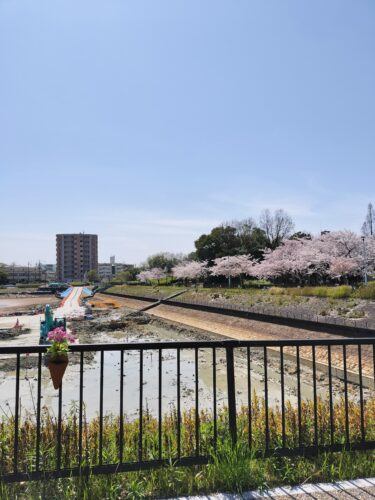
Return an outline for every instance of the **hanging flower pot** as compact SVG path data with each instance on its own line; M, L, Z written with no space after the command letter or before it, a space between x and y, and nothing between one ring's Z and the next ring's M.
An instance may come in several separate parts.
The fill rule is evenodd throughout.
M51 378L55 389L59 389L61 385L62 380L68 364L68 356L62 357L51 360L49 360L48 365L50 372Z
M62 380L68 364L68 359L69 343L74 343L76 339L73 335L69 334L63 327L58 327L48 333L48 339L51 343L47 350L48 364L54 388L57 389L61 386Z

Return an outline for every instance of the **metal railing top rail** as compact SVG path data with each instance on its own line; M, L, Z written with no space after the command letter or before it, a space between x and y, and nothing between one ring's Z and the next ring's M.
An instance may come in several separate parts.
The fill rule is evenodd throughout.
M104 351L143 350L205 348L230 348L253 347L292 347L331 346L356 345L375 345L375 337L369 337L367 338L361 337L359 338L343 338L321 339L291 339L273 340L269 339L263 340L237 340L231 339L208 341L172 341L150 342L110 343L82 344L70 345L70 352ZM35 353L45 353L49 345L35 345L33 346L6 346L0 347L0 354Z

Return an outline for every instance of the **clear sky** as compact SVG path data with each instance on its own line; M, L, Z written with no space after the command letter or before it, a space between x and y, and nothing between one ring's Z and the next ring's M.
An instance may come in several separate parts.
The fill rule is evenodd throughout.
M297 229L317 232L323 229L360 229L368 201L375 201L375 0L148 0L43 0L0 0L0 262L55 262L55 234L61 232L93 232L99 234L99 255L101 262L114 253L118 261L137 263L156 251L187 252L193 250L193 239L222 221L258 215L263 208L284 208L294 217Z

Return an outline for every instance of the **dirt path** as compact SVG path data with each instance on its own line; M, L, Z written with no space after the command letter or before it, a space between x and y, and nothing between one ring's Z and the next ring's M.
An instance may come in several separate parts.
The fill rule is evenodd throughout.
M162 304L149 311L151 315L200 329L230 338L239 340L276 339L327 339L332 338L332 333L316 332L286 326L267 323L213 313L170 306ZM114 297L98 294L98 300L104 302L109 300L116 303L115 307L127 307L133 309L140 309L149 303L133 299ZM362 346L362 355L363 373L374 378L374 352L372 346ZM354 372L358 372L358 348L354 346L347 346L347 369ZM331 348L332 364L342 370L344 363L342 346ZM328 348L319 346L316 350L316 358L318 362L328 364ZM312 351L310 347L300 348L301 358L312 359ZM284 351L294 355L296 348L288 348ZM335 334L334 338L344 338Z

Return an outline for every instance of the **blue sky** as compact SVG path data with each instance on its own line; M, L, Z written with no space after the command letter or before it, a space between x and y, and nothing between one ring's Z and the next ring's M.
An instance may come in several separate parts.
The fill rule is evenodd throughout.
M114 253L118 260L137 263L156 251L189 252L195 238L222 221L258 215L263 208L285 208L294 218L297 229L313 231L343 228L360 230L368 201L375 201L375 6L374 0L258 0L148 0L68 1L0 0L0 262L55 262L54 237L57 232L96 232L99 236L99 255L101 262Z

